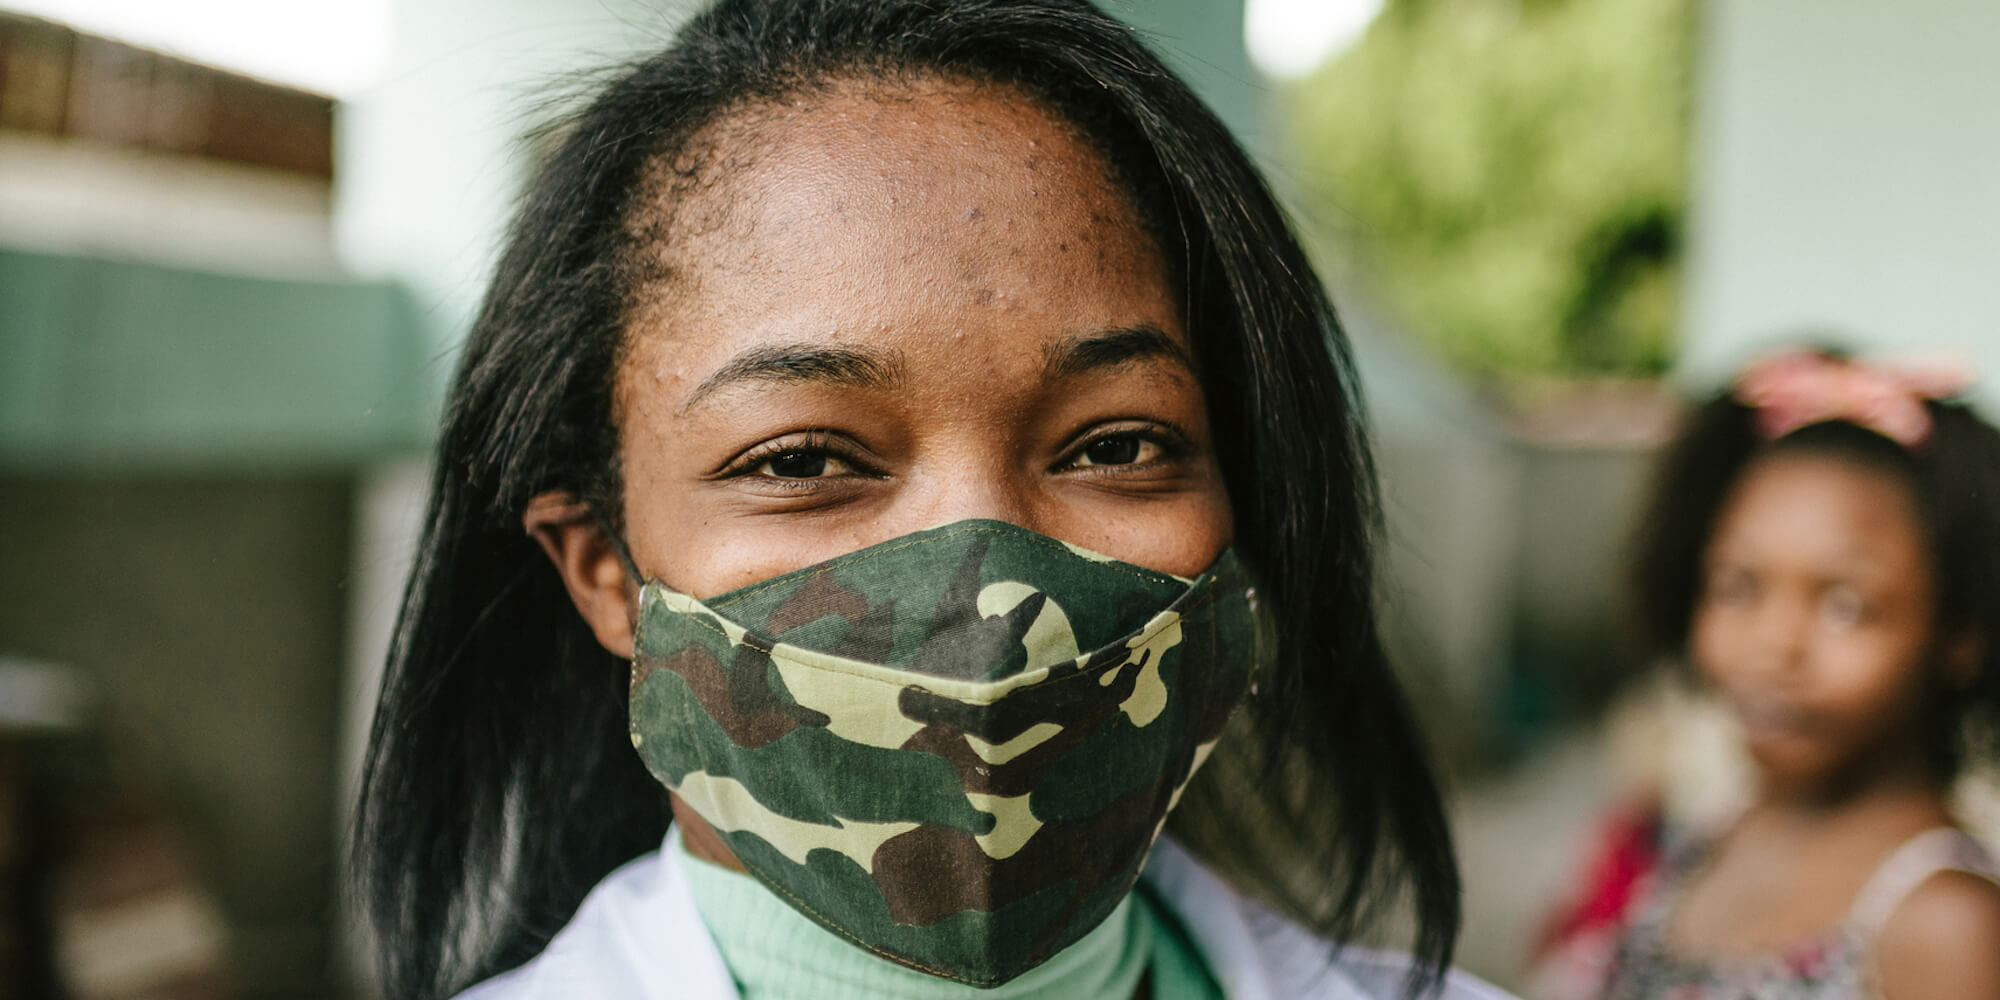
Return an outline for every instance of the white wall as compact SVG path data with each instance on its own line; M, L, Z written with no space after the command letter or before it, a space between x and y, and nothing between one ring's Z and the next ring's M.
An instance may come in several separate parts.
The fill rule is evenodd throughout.
M1697 387L1713 387L1771 337L1808 324L1842 329L1857 348L1898 354L1966 347L1986 380L1981 399L1994 412L2000 397L2000 89L2000 4L1990 0L1709 0L1704 6L1698 74L1688 295L1680 376Z
M0 131L0 246L51 253L129 257L238 274L320 279L335 274L329 191L323 179L273 169L15 131Z
M691 4L659 0L394 0L387 68L376 84L342 101L336 119L335 234L343 261L363 275L399 278L413 285L432 308L441 349L456 344L476 309L502 232L531 161L523 137L550 118L546 102L563 91L574 92L577 76L665 44Z

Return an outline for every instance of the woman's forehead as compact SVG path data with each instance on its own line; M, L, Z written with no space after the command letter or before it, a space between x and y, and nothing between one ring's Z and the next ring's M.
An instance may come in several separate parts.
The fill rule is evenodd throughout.
M1138 214L1086 137L1047 105L1010 86L921 77L907 82L857 81L735 111L694 141L703 153L670 166L675 174L701 173L695 183L651 184L655 207L640 203L633 214L697 220L693 224L645 229L659 254L729 263L729 250L749 243L763 256L840 237L845 227L866 224L900 229L910 239L897 243L905 251L949 239L957 226L980 223L997 210L1008 213L988 225L1010 227L1036 220L1067 232L1072 240L1145 239Z
M710 220L706 226L672 226L661 234L659 278L637 288L628 315L628 342L637 367L699 367L705 353L730 356L763 343L852 340L886 330L906 352L932 340L973 338L979 350L1037 354L1053 343L1110 329L1153 328L1185 342L1159 250L1095 150L1056 114L1013 89L947 81L926 81L887 89L879 84L835 89L754 112L754 122L728 129L718 141L742 143L742 156L719 149L707 160L731 167L683 195L714 204L675 215Z

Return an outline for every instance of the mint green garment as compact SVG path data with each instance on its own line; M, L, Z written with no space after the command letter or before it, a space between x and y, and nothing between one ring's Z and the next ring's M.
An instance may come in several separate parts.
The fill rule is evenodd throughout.
M1129 998L1150 967L1154 1000L1222 1000L1222 993L1192 943L1143 890L1131 893L1103 923L1043 964L996 988L980 988L921 973L869 954L802 915L748 875L726 869L688 855L676 828L668 849L676 852L696 906L744 1000L1015 1000L1019 998Z

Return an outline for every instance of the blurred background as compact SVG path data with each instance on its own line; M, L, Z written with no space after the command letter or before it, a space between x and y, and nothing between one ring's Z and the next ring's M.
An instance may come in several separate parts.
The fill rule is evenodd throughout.
M376 677L416 529L438 403L514 195L577 73L665 43L687 5L627 0L151 0L0 0L0 928L0 997L357 998L338 892L342 829ZM1863 352L1963 351L1984 372L2000 371L2000 113L2000 4L1969 0L1107 0L1200 88L1259 158L1322 262L1357 345L1385 474L1392 550L1382 598L1395 646L1450 777L1468 880L1464 965L1514 985L1541 919L1582 856L1587 829L1624 780L1603 735L1605 706L1638 666L1619 640L1623 537L1649 463L1688 397L1712 391L1759 348L1805 330Z

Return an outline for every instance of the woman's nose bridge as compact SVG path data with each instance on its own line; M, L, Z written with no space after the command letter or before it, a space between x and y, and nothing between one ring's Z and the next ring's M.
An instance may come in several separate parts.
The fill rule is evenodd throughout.
M1018 463L1009 461L1002 456L984 456L979 460L954 463L916 478L911 485L913 504L929 524L936 524L969 519L999 520L1035 530L1042 530L1032 497L1034 487Z

